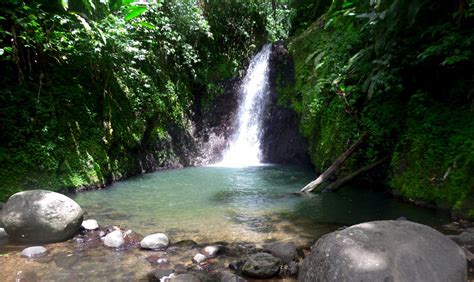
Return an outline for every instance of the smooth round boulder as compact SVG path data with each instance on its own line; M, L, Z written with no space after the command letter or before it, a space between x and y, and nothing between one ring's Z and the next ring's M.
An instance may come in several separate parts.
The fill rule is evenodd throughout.
M83 219L83 212L80 206L76 202L64 195L54 192L42 190L31 190L17 193L11 196L2 209L2 218L5 230L12 239L24 242L41 242L43 243L64 241L73 237L80 227Z
M242 267L242 275L257 278L268 278L278 274L281 263L281 260L275 257L268 253L257 253L250 256L246 261Z
M340 231L333 232L322 237L312 246L310 254L304 259L298 275L298 281L421 281L467 281L467 266L465 254L461 248L451 240L439 232L427 226L412 222L396 220L397 221L380 221L368 222L352 226Z
M46 256L48 253L47 249L41 246L32 246L34 247L29 247L25 249L21 252L21 256L28 258L36 258Z
M146 236L140 243L141 248L146 249L152 249L150 250L161 249L166 248L169 244L169 240L167 236L165 234L161 233L157 233Z

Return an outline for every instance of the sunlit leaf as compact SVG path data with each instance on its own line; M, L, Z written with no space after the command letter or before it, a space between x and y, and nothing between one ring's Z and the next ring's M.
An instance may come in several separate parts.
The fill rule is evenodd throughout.
M145 21L141 21L139 24L144 27L147 28L151 29L155 29L157 27L155 26L150 23Z
M130 20L137 17L146 11L147 9L146 7L136 6L132 6L128 13L125 17L126 22L127 21L131 21Z

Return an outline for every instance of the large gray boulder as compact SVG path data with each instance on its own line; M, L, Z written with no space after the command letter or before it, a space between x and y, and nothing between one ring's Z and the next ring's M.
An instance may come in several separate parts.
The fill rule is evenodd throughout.
M467 266L465 254L460 247L451 240L439 232L427 226L408 221L375 221L355 225L342 230L328 234L319 239L312 247L309 256L303 261L297 281L451 281L467 281Z
M76 202L64 195L50 191L40 190L31 190L13 194L2 209L2 217L5 230L9 235L13 239L24 242L44 242L42 243L64 241L71 238L79 229L81 225L83 217L83 212L80 206Z

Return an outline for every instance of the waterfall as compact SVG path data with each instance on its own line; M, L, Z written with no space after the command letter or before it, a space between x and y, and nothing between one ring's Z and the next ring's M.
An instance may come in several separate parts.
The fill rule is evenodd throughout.
M269 62L272 46L270 43L263 46L262 50L253 57L248 68L245 76L239 88L240 102L237 118L237 129L235 133L232 137L228 148L224 153L223 161L216 165L237 167L261 165L260 158L260 134L264 110L269 90L268 83Z

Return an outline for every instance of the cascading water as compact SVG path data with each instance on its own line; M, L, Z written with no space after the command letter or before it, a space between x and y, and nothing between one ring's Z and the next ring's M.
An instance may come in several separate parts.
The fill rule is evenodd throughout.
M236 167L260 165L260 135L262 120L262 116L269 91L268 82L269 60L272 44L267 44L263 46L262 50L253 57L248 68L246 75L243 80L239 90L242 99L240 103L237 119L237 130L231 140L229 148L224 153L223 160L216 165L221 166L227 166Z

